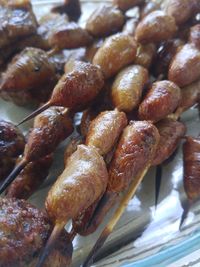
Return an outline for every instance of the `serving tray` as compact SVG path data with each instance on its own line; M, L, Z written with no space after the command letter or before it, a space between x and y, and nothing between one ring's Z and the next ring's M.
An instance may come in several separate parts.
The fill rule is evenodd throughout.
M200 207L198 207L198 203L192 208L181 232L179 230L180 217L182 213L182 203L187 199L183 189L182 150L182 145L180 145L175 157L168 163L163 166L163 176L158 205L156 211L154 206L155 198L155 168L151 168L145 177L135 196L129 203L125 212L116 227L114 231L100 251L93 266L100 267L117 267L121 266L126 267L166 267L200 266ZM55 159L50 174L41 189L32 196L29 201L40 208L44 208L44 201L50 186L63 169L63 153L68 140L67 140L60 145L55 154ZM103 224L97 232L87 237L77 237L74 241L73 267L78 267L85 258L111 215L112 211L105 219ZM15 123L31 112L31 110L13 105L14 104L0 100L0 110L1 118L11 121ZM196 109L193 108L183 114L181 120L185 122L188 130L187 135L197 136L200 132L199 116ZM50 8L58 2L53 0L33 0L34 9L38 17L39 17L49 12ZM83 16L81 17L80 22L83 26L87 18L96 6L109 1L103 1L96 0L92 1L82 1ZM25 133L31 127L31 123L27 123L22 128ZM78 122L80 118L78 114L76 121Z

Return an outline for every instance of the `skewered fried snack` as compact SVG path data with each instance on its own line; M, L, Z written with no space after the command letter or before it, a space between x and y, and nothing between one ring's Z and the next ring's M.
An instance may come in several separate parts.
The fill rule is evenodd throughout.
M7 176L14 166L15 164L16 158L23 152L25 144L25 140L23 135L18 128L13 125L12 123L1 120L0 121L0 180L2 180Z
M169 158L174 152L178 146L181 139L185 134L186 130L186 129L185 125L181 122L172 120L173 119L166 119L159 121L156 125L160 135L160 140L156 151L155 156L152 162L152 166L154 166L159 165Z
M193 15L194 7L194 0L165 0L163 3L163 8L165 12L169 15L174 17L175 20L177 25L183 24L184 23Z
M175 55L181 48L184 44L183 40L176 38L177 39L172 39L165 42L161 44L161 45L157 52L155 60L155 66L153 70L156 75L162 74L165 76L167 76L168 71L170 63L172 59Z
M184 179L184 188L187 195L188 199L186 203L183 207L183 211L179 227L180 230L188 214L189 210L193 203L199 199L200 192L199 189L199 181L200 167L199 163L200 143L200 139L199 137L195 138L188 136L183 146L183 157Z
M23 200L18 200L14 198L6 199L8 198L0 198L0 230L1 234L0 245L0 259L1 257L0 266L3 267L22 267L26 266L31 267L35 266L38 256L48 237L52 227L49 220L45 214ZM63 232L62 238L57 243L54 250L48 259L45 265L47 267L65 267L70 264L72 251L72 245L69 240L67 234Z
M91 15L88 19L86 24L86 28L90 34L94 36L95 37L103 37L118 32L122 27L125 21L125 18L121 11L114 6L110 5L105 5L96 9Z
M200 96L200 80L197 81L181 89L181 93L182 97L181 96L181 101L175 113L176 116L179 117L181 113L187 110L191 107L198 103Z
M93 39L92 38L86 30L80 27L77 23L68 21L68 17L65 15L53 14L51 13L41 18L40 22L40 26L37 31L39 36L43 39L44 45L47 49L54 48L58 50L65 49L79 48L80 47L87 46L91 43Z
M199 137L195 138L188 136L187 138L186 136L186 141L183 146L184 166L184 185L185 191L190 201L193 201L199 198L200 193L199 186L200 168L199 163L200 143L200 139Z
M139 44L138 43L138 47L136 57L134 62L135 64L143 66L145 68L149 69L153 61L154 57L156 54L156 45L152 43L150 43L145 45Z
M48 214L55 224L54 229L37 266L41 266L49 252L52 248L55 241L59 236L64 226L68 220L77 218L81 211L88 208L91 205L103 194L106 188L108 177L106 166L104 161L95 148L83 145L79 145L77 150L68 159L65 169L53 186L49 192L46 201L46 207Z
M149 79L148 72L144 67L137 65L132 65L128 67L127 67L120 72L118 74L116 77L112 86L112 101L114 105L116 108L125 112L129 112L131 111L138 106L141 100L143 89L145 85L148 81Z
M66 13L70 19L71 20L77 21L79 18L81 14L81 10L80 1L78 0L65 0L65 3L63 5L57 6L53 8L52 9L53 12Z
M174 36L177 30L177 27L174 18L171 16L167 15L162 11L153 11L143 18L139 23L136 29L135 36L136 40L141 43L148 43L153 42L157 43L158 42L165 41Z
M121 69L134 61L136 55L137 45L133 37L123 34L119 33L107 38L101 47L97 52L94 57L93 62L93 64L96 64L100 66L103 72L105 77L108 78L114 76Z
M115 201L119 198L118 194L125 191L129 186L132 181L131 191L126 195L110 223L109 223L100 236L91 252L87 258L83 266L87 266L91 259L98 250L104 243L108 236L112 231L115 225L119 219L127 203L127 200L130 200L138 185L141 181L147 171L143 171L148 169L154 156L159 140L159 135L158 131L154 125L149 122L143 121L136 121L128 125L125 129L122 135L116 150L110 166L109 173L109 177L107 190L105 195L110 194L109 198L112 198L114 195ZM92 219L93 227L95 228L95 224L99 225L99 223L102 219L108 210L104 204L104 207L100 206L100 211L94 221ZM110 208L113 206L114 202L108 207ZM118 195L116 198L116 194Z
M89 46L86 48L85 59L86 61L91 62L92 62L95 55L98 49L102 46L103 42L103 39L98 39L100 40L95 41Z
M72 121L69 115L67 110L61 107L51 107L39 115L35 118L33 128L28 137L27 143L25 147L24 154L22 161L20 162L6 179L0 188L0 192L3 192L7 187L16 177L24 168L28 163L36 161L48 155L54 151L58 144L66 138L71 134L73 130Z
M4 47L9 45L20 38L30 35L36 32L37 26L37 22L30 5L30 2L24 4L15 5L15 3L17 4L17 1L13 1L13 5L9 4L6 0L6 3L0 2L0 48Z
M175 83L165 80L162 81L156 82L152 84L152 86L145 97L141 104L140 104L138 112L139 112L139 118L142 120L150 120L154 122L156 122L164 118L168 115L172 113L178 106L181 100L181 90Z
M199 50L200 48L200 24L198 24L196 25L192 27L191 26L190 32L189 41L195 45Z
M25 167L8 188L6 192L6 197L12 198L23 199L28 199L40 186L44 181L48 174L53 160L53 155L51 154L43 158L38 160L38 161L31 162Z
M127 124L126 114L117 110L112 110L114 111L105 111L100 113L90 124L88 133L86 137L86 140L85 145L95 147L98 151L100 155L106 155L111 150L118 139L122 131Z
M129 9L142 4L146 1L143 0L113 0L113 2L117 7L123 11L127 11Z
M25 48L21 53L15 56L5 72L2 76L2 80L0 86L0 91L1 95L5 100L10 99L14 102L21 105L33 103L40 103L47 100L52 90L55 85L57 80L56 73L54 65L50 61L46 52L40 49L36 48ZM25 101L28 100L28 102Z
M192 44L185 44L175 55L171 61L168 73L168 79L172 81L178 85L178 86L183 87L190 84L195 81L199 79L200 73L200 50Z
M23 123L28 120L45 110L51 106L61 106L70 108L78 110L82 108L91 102L98 94L102 88L104 84L104 80L102 71L99 67L89 63L81 62L76 62L72 66L72 70L64 74L58 82L53 91L50 100L45 104L37 110L20 122L19 124Z

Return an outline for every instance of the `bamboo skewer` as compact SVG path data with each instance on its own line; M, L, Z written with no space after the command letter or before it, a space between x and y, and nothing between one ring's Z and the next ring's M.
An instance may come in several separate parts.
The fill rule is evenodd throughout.
M86 259L83 265L81 266L85 267L89 266L90 263L92 263L94 257L99 249L102 247L106 240L113 230L115 226L121 217L129 201L131 200L135 193L138 187L142 181L150 166L150 164L148 164L144 170L134 179L127 193L125 194L121 200L119 207L118 207L113 216L107 225L104 229L94 246L93 248Z

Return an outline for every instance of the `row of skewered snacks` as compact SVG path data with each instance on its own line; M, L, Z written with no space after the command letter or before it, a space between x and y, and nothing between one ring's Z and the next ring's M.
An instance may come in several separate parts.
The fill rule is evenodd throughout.
M112 231L123 211L125 206L132 197L151 166L159 166L173 155L184 137L186 139L183 146L184 184L190 205L199 198L200 192L199 181L200 167L199 161L200 145L199 137L186 136L186 126L181 120L181 113L198 104L200 99L200 26L199 21L200 5L198 0L170 0L160 1L128 0L115 0L109 4L97 8L89 17L84 26L75 21L80 15L80 1L65 1L65 5L54 7L51 13L37 20L29 1L0 1L0 59L1 69L0 94L3 99L22 106L37 106L36 110L16 125L0 120L0 161L1 167L0 176L1 182L0 193L6 192L0 199L0 267L37 266L53 266L62 267L70 265L73 251L73 240L77 234L86 236L94 232L114 205L118 202L118 208L83 265L88 266L98 250ZM48 175L56 147L70 136L71 138L64 155L64 169L50 189L45 202L45 211L40 211L26 201L42 184ZM33 126L25 138L18 128L21 124L34 117ZM75 125L74 119L77 112L83 112L80 125ZM72 219L72 226L69 233L64 232L64 225ZM136 11L131 16L128 11L132 8ZM74 130L78 133L75 138L72 134ZM185 211L181 224L186 216Z

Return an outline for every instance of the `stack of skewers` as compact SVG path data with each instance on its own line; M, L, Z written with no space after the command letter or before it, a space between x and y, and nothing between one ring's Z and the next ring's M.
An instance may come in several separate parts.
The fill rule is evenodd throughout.
M184 183L188 201L181 220L181 227L190 207L200 197L200 155L200 137L186 136L186 126L181 120L182 113L200 102L200 25L199 21L200 5L199 0L165 0L161 1L127 0L115 0L96 9L82 27L76 22L82 12L79 1L67 1L61 6L54 7L51 13L37 21L29 0L0 0L0 60L1 70L0 95L4 100L11 101L20 106L38 106L36 110L16 125L0 120L0 144L1 180L0 193L5 193L0 199L0 267L25 266L70 266L73 249L72 241L76 235L86 236L96 231L106 215L116 204L117 207L113 216L103 231L83 265L89 267L93 258L114 228L129 201L133 196L151 166L159 166L173 155L183 138ZM50 189L45 202L45 211L40 211L26 201L42 184L46 178L53 160L53 155L59 144L70 136L71 140L66 148L64 159L64 169ZM25 138L19 129L20 125L34 118L33 126ZM74 118L78 112L83 112L80 126L75 127ZM72 219L72 225L68 234L64 227ZM126 11L135 7L134 18ZM158 178L156 200L158 197L160 182ZM74 138L72 134L74 130L78 133Z

